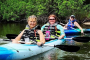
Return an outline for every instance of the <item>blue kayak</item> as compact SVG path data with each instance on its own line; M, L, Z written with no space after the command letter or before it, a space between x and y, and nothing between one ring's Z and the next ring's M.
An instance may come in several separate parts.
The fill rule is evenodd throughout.
M42 53L51 49L55 47L45 46L46 45L41 46L38 46L34 44L19 44L7 43L9 44L0 45L0 60L16 60L23 59L34 56L35 55ZM65 40L64 39L60 40L54 39L56 40L52 40L45 43L47 45L59 45L65 42Z
M66 29L64 30L66 35L73 34L77 34L81 32L81 30L79 29ZM84 29L82 30L86 33L90 33L90 29Z

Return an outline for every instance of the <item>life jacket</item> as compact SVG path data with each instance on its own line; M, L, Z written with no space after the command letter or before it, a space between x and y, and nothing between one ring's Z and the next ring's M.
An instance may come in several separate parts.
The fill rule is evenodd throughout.
M46 25L45 23L45 26L43 30L43 35L44 33L45 37L49 37L53 38L61 36L60 35L60 31L61 30L57 29L56 25L57 27L57 23L56 23L52 25L51 26L48 22ZM47 38L44 40L49 40L49 38Z
M32 29L39 29L40 30L41 29L39 25L36 26ZM27 24L25 28L27 30L28 29L29 31L30 27L28 24Z
M30 42L39 42L40 41L38 32L36 31L39 31L35 28L38 26L35 26L35 27L31 29L28 27L28 29L25 29L24 33L23 34L21 39L24 41L25 41L25 38L29 38ZM28 26L30 25L26 25Z
M77 28L74 24L74 22L78 22L75 20L71 21L69 18L69 21L67 25L67 29Z

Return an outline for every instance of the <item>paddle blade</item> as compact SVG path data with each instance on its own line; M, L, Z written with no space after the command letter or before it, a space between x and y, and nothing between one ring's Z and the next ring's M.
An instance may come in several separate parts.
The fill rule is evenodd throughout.
M90 25L90 22L86 22L82 24L89 25Z
M53 46L56 47L62 50L69 52L76 52L81 48L79 46L67 45L57 45Z
M39 25L35 28L38 29L40 30L41 28Z
M89 42L90 38L90 37L76 37L72 38L72 39L78 42Z
M19 35L13 34L6 34L6 37L9 39L14 39Z

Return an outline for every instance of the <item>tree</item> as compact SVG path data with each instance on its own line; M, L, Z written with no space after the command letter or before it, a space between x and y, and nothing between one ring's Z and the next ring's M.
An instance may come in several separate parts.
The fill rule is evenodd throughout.
M10 21L20 20L26 18L28 17L26 16L35 15L40 16L44 15L48 15L52 13L58 14L56 15L60 18L62 17L66 18L70 16L72 14L74 14L78 20L82 20L86 18L90 18L90 14L87 12L90 12L90 7L89 9L90 5L90 4L84 4L85 2L85 0L1 0L0 3L1 8L0 9L0 16L1 20L5 20ZM83 13L84 12L86 13Z

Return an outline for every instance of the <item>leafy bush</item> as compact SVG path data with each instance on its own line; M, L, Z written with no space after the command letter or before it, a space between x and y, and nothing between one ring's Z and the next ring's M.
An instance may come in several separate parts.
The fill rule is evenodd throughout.
M52 14L50 13L56 13L60 19L60 17L65 17L66 18L70 16L72 14L74 14L78 20L82 20L86 18L90 18L90 14L87 12L90 12L90 7L89 9L90 5L90 4L84 5L83 3L86 1L84 0L1 0L0 3L0 8L1 6L0 11L0 16L1 20L0 18L1 22L3 20L8 21L12 21L24 19L28 17L30 15L34 15L32 14L39 16Z

